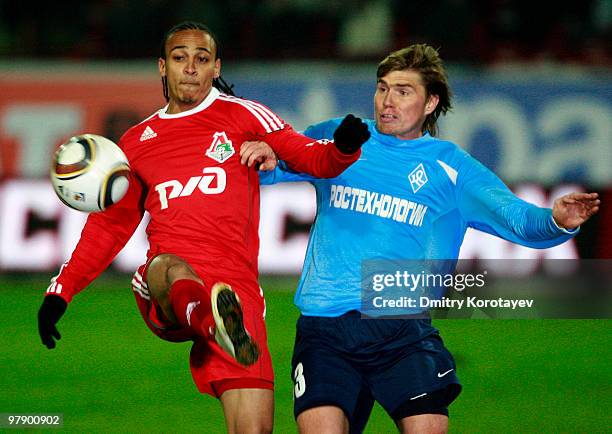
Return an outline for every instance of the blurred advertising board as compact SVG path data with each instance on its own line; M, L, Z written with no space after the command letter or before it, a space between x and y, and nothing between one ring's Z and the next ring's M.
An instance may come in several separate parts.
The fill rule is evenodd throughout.
M64 207L53 193L47 179L50 158L55 148L70 136L86 132L100 134L115 140L127 129L164 105L160 84L154 65L147 70L108 68L80 71L78 67L47 71L34 68L25 73L6 71L0 74L0 270L53 271L66 259L78 238L85 216ZM514 74L496 75L450 74L455 97L455 109L441 123L441 135L463 146L513 187L518 196L542 206L550 206L554 198L570 190L595 190L603 194L604 204L612 199L612 121L612 79L590 75L562 79L552 74L545 79ZM317 121L351 112L371 118L374 78L367 69L348 75L346 69L307 65L288 74L280 74L283 65L238 70L224 75L236 84L236 94L265 103L299 130ZM310 186L299 184L262 188L262 207L260 268L263 273L295 273L300 271L310 224L315 212L314 192ZM546 258L612 257L612 233L603 223L612 217L604 206L597 219L588 225L576 240L546 251L536 251L512 245L480 233L467 234L461 257ZM147 249L142 227L113 265L119 270L131 271L141 262Z
M69 209L61 203L46 180L13 179L0 183L0 270L23 271L53 271L68 258L79 238L86 214ZM262 273L292 274L300 272L308 239L309 228L316 211L315 191L310 185L301 183L292 185L280 185L262 188L260 235L261 239L260 268ZM605 206L601 213L586 225L578 237L554 248L544 250L528 249L480 232L469 230L461 251L461 257L467 259L479 258L532 260L535 268L541 259L612 258L612 230L609 224L612 216ZM115 269L128 272L134 271L144 260L148 246L144 231L147 221L146 217L128 244L118 256L114 264ZM578 185L562 184L550 190L535 184L514 185L513 191L522 198L541 206L551 206L553 198L571 191L586 190ZM600 192L605 203L612 202L612 189Z

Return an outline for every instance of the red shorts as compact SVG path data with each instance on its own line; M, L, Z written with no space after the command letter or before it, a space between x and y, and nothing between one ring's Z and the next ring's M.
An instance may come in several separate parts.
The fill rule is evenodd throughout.
M162 311L155 301L151 300L146 282L146 271L150 261L139 267L132 280L132 287L140 313L150 330L162 339L174 342L193 341L190 357L190 367L194 381L200 392L219 397L224 391L232 389L251 388L273 389L274 379L272 364L267 344L267 334L265 324L265 303L263 292L256 281L208 275L193 267L203 281L208 298L213 284L220 281L229 284L239 297L243 311L245 326L252 338L257 342L260 352L258 362L248 367L241 365L221 348L213 338L204 338L195 334L191 329L167 322L162 315L157 314Z

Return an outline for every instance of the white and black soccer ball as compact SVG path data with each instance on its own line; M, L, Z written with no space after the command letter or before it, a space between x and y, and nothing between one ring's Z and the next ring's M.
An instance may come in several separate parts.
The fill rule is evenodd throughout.
M61 201L68 206L79 211L90 212L102 211L120 200L126 193L129 185L128 176L130 169L126 155L114 142L102 136L91 134L82 134L71 138L60 146L56 152L52 161L50 177L55 191Z

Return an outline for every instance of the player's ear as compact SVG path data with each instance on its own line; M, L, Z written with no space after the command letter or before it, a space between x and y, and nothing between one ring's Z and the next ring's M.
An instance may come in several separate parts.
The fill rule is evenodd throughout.
M432 95L434 94L430 95L429 96L425 106L425 115L429 115L430 114L434 111L437 106L439 102L439 96L437 95Z
M166 75L165 60L166 59L160 58L158 60L158 66L160 74L160 76L164 77Z
M215 61L214 76L215 79L218 79L221 74L221 61L220 59L216 59Z

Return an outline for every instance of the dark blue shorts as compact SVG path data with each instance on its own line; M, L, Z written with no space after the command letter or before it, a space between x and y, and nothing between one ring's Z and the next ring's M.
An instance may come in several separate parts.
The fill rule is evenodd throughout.
M351 432L360 425L364 426L376 399L395 421L411 415L433 413L448 414L446 408L462 390L457 377L454 359L445 347L437 331L427 319L362 319L360 312L352 311L338 317L318 317L302 316L298 319L294 352L292 360L292 375L294 383L294 413L296 418L303 410L324 405L338 406L344 411L351 424ZM425 402L435 396L433 404L422 405L419 401Z

